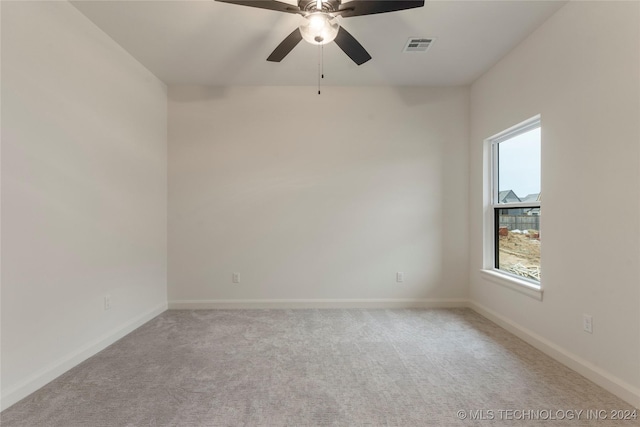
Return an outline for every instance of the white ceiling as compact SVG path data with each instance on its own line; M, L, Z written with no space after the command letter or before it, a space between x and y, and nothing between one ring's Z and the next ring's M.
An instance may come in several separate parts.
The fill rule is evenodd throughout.
M302 41L281 63L266 62L266 58L280 42L300 24L301 16L207 0L193 1L115 1L78 0L71 3L166 84L238 85L316 85L318 77L318 48ZM467 85L479 77L563 5L566 1L454 1L427 1L423 8L381 14L340 19L342 25L366 48L374 59L358 67L333 43L324 47L324 85ZM436 37L436 41L426 53L401 53L409 37Z

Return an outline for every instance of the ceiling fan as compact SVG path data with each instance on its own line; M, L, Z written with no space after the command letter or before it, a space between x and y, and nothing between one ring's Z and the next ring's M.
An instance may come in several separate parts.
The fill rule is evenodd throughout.
M280 43L267 59L267 61L276 62L282 61L302 39L314 45L323 45L333 41L359 66L372 58L358 41L338 23L337 17L350 17L397 11L424 6L424 0L353 0L346 2L339 0L298 0L298 6L275 0L215 0L221 2L302 15L305 21Z

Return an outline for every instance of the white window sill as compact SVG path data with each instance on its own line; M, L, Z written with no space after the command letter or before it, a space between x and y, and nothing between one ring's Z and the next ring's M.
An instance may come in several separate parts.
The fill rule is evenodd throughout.
M519 279L515 277L492 270L488 269L480 269L481 275L484 280L491 282L516 291L540 301L542 301L543 291L540 286L538 286L528 281Z

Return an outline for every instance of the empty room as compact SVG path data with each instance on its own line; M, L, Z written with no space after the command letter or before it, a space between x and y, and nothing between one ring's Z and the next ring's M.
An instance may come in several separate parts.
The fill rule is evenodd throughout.
M0 424L4 426L446 426L493 425L640 426L640 1L333 0L0 1L0 250Z

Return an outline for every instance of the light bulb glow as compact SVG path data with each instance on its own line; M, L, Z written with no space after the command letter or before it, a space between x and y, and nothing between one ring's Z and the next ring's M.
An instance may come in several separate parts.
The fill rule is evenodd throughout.
M309 27L314 31L322 31L322 30L326 23L326 18L321 15L311 15L309 19Z
M314 12L304 17L304 22L299 28L304 40L312 44L317 45L327 44L334 40L338 33L339 27L337 18L322 12Z

